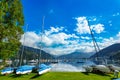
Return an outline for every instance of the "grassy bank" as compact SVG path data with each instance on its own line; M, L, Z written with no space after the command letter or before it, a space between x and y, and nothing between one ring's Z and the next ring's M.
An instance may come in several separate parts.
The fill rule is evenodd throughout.
M112 74L103 75L99 74L97 74L89 73L89 74L77 72L51 72L47 73L43 75L39 76L35 73L32 73L28 75L18 75L10 74L5 76L1 75L0 76L0 80L112 80L113 76ZM119 76L120 78L120 75Z

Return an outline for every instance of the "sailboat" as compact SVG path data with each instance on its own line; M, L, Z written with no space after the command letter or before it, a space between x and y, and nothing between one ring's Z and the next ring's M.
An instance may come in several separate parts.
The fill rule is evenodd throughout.
M106 66L106 64L105 60L106 59L102 58L105 64L100 64L98 60L98 53L96 59L96 60L98 64L96 65L91 66L87 67L85 67L86 71L96 72L100 71L98 72L108 73L112 71ZM97 53L101 50L100 49L95 38L94 37L93 33L89 25L89 28L91 35L93 43L96 53Z
M110 70L114 71L117 70L120 72L120 67L118 66L116 66L111 64L107 66L111 69Z
M29 65L22 65L23 55L24 51L24 47L25 35L24 35L23 39L24 37L23 43L21 56L20 61L20 66L16 69L15 73L16 71L16 74L27 74L31 73L33 69L35 66ZM27 32L27 28L26 26L26 30Z
M105 73L110 73L111 71L107 66L103 65L96 65L93 67L95 71L99 71Z
M10 67L6 67L5 69L1 70L1 74L3 75L8 74L10 74L14 72L14 68Z
M31 73L33 69L35 66L25 65L21 66L19 66L16 71L16 74L27 74Z
M51 70L51 66L45 64L41 64L39 65L38 74L41 75L50 71Z
M42 63L41 65L40 60L41 54L42 50L41 52L42 46L42 36L44 32L44 18L46 17L43 17L43 23L42 27L41 40L40 52L38 58L38 67L37 72L38 70L38 75L41 75L50 71L52 67L48 65Z

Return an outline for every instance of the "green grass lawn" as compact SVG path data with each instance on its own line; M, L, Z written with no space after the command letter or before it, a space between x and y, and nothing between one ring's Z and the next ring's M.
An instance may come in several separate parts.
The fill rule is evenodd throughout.
M89 74L78 72L51 72L44 74L40 76L39 77L36 73L32 73L27 75L28 74L24 75L19 75L11 74L3 76L4 75L0 75L0 80L112 80L113 76L113 74L109 74L105 75L98 74L88 73ZM120 78L120 75L119 76Z

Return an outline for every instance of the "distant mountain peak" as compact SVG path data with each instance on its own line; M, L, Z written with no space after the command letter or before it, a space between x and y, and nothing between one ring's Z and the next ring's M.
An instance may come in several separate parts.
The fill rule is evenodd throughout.
M91 58L94 58L98 56L99 57L106 57L110 58L110 57L115 55L116 53L120 52L120 43L116 43L114 44L113 44L105 48L91 56Z

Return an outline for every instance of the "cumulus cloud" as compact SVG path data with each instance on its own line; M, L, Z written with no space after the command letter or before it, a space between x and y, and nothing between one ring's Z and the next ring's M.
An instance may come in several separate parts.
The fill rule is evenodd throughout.
M120 32L118 32L117 36L116 34L117 38L116 40L118 40L115 42L120 43Z
M80 38L76 35L74 34L66 34L65 32L61 32L63 29L63 27L59 27L55 28L56 27L51 27L50 30L47 31L47 30L44 32L46 33L41 36L41 34L37 34L34 32L28 32L24 33L24 34L21 39L20 41L23 45L31 47L37 48L41 47L40 46L41 41L43 43L45 47L42 49L49 53L56 55L66 54L70 53L74 51L73 47L69 46L71 44L73 45L74 44L76 45L77 44L77 40L76 39ZM75 40L71 40L71 38L74 39L75 39Z
M25 34L24 32L24 36L23 34L20 41L22 44L23 45L36 48L37 46L37 44L40 40L40 36L38 35L34 32L26 32Z
M91 38L89 37L85 36L87 37L82 36L79 38L83 39L88 40Z
M49 35L53 33L57 33L58 32L63 31L64 27L60 27L54 28L56 27L50 27L50 30L45 30L45 35Z
M98 34L99 34L104 31L104 25L99 23L100 24L92 25L90 26L88 23L88 21L86 17L80 17L76 18L77 22L76 26L77 24L77 28L75 30L77 33L82 34L90 34L89 25L92 30L93 31L97 33ZM96 21L96 18L95 19Z
M91 26L94 31L99 34L100 33L104 31L104 27L103 26L105 25L101 24L96 24L98 25L93 25Z
M74 49L70 48L71 47L67 48L69 47L65 48L61 47L58 47L54 48L44 48L44 52L45 51L52 54L57 56L65 54L68 54L74 52Z
M80 42L79 37L75 34L66 34L65 32L61 32L62 28L53 28L55 27L52 28L48 31L49 35L45 35L45 33L42 37L42 40L41 39L41 35L37 34L34 32L28 32L24 33L24 34L21 39L20 41L24 44L23 45L31 47L38 48L40 47L40 42L42 41L42 44L43 42L45 47L43 47L43 50L51 54L55 55L59 55L68 54L73 52L77 50L81 51L81 52L85 51L83 52L90 52L94 50L92 48L90 51L91 44L87 43L83 41L83 42L81 41L82 44L80 44ZM87 37L81 37L83 38L90 39ZM52 34L54 33L52 32L58 32L56 33ZM46 32L47 34L47 31Z
M87 19L85 18L87 17L80 17L76 18L77 22L76 26L77 24L77 28L74 30L76 31L80 34L85 34L90 33L90 32Z
M116 43L120 43L120 33L119 31L117 35L116 33L116 36L108 38L104 38L101 43L98 44L101 46L101 50L102 49L106 47Z
M57 32L59 33L48 35L50 36L43 35L42 43L43 43L48 47L44 47L43 50L49 53L57 56L59 55L68 54L73 52L77 50L80 50L78 51L88 53L95 52L94 45L93 47L93 42L91 41L87 42L83 40L83 41L78 39L80 39L80 38L85 39L89 39L88 40L91 38L82 36L79 38L79 37L74 34L67 34L63 32ZM34 32L26 32L22 37L20 41L26 46L37 48L39 48L38 42L39 44L41 40L41 35L37 34ZM116 43L120 42L120 33L119 31L117 35L116 33L116 37L104 38L99 37L101 38L99 39L103 39L102 42L97 42L101 50L102 49L106 47L115 43ZM74 38L75 39L70 39L70 38Z
M44 31L46 32L41 36L41 34L37 34L34 32L33 31L25 32L23 36L22 36L20 41L23 45L31 47L38 48L40 47L40 43L42 43L43 48L42 49L47 52L51 54L59 56L58 55L68 54L73 52L77 50L78 51L88 53L95 52L94 46L91 38L90 35L88 36L85 34L90 34L90 32L87 19L85 18L87 17L78 17L77 19L76 17L77 23L77 27L78 28L74 29L77 33L68 33L65 31L68 30L63 27L50 27L50 29ZM97 42L100 47L100 49L102 49L106 47L115 43L120 43L120 33L119 31L117 35L116 33L116 36L108 38L98 37L95 39L100 39L101 41L102 42ZM103 32L104 30L104 25L99 23L99 24L92 25L90 26L92 30L95 33L99 34ZM82 35L81 36L77 34L78 33Z

